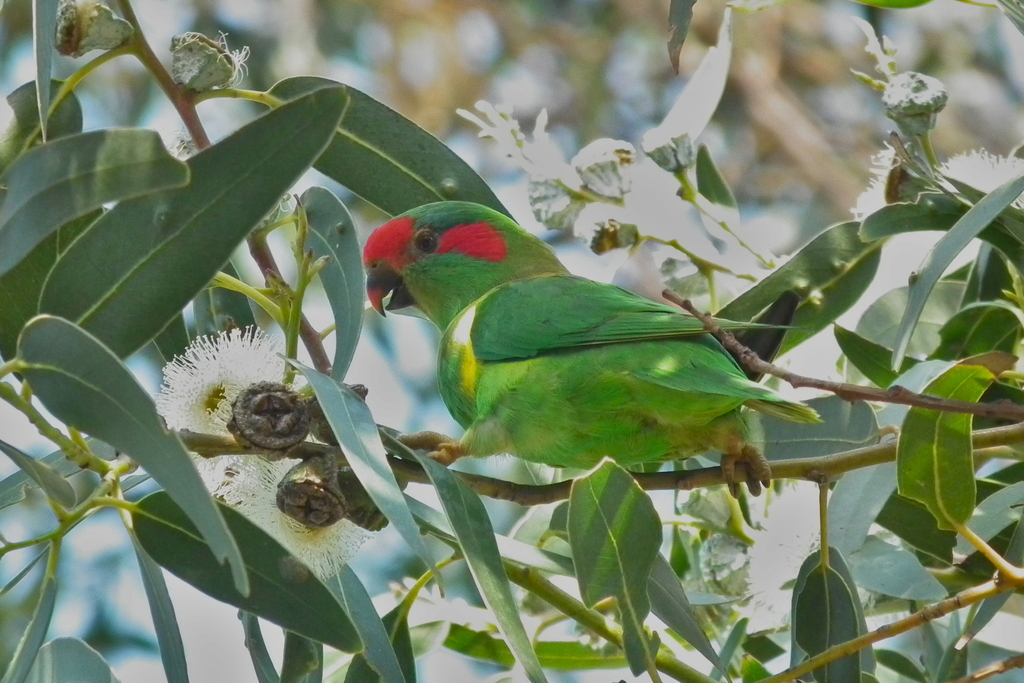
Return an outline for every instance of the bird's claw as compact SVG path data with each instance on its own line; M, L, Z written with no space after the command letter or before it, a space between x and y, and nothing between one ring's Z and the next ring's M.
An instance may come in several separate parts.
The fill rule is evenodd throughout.
M397 438L404 445L411 449L428 451L427 456L447 467L460 458L468 455L461 446L459 442L447 436L436 432L426 431L401 435Z
M738 499L740 491L739 485L742 480L737 478L736 466L741 463L746 471L746 481L748 489L753 496L759 496L763 488L770 486L771 470L769 463L759 449L749 445L744 445L740 450L724 453L721 462L721 468L731 494Z

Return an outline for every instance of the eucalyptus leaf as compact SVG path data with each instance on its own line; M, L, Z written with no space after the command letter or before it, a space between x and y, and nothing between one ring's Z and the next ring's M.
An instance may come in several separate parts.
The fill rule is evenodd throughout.
M233 250L272 208L325 147L343 111L343 92L337 88L323 88L261 116L187 161L192 178L187 186L123 201L98 220L59 258L42 293L40 310L73 320L97 336L122 357L132 353L156 335L210 280L229 258Z
M954 258L1024 191L1024 174L1004 183L979 201L946 233L926 256L911 284L906 309L902 317L894 346L892 365L898 367L907 351L911 336L926 302L933 288Z
M168 683L188 683L189 679L184 649L173 605L160 567L144 550L133 530L129 529L129 533L138 562L141 576L152 618L164 670Z
M407 683L414 683L416 679L416 657L413 647L412 637L408 622L408 598L398 605L381 619L387 633L391 647L396 655L403 674ZM374 669L369 666L365 652L356 654L349 666L345 678L345 683L377 683L382 679Z
M390 466L375 423L366 403L350 390L328 377L297 362L293 362L309 383L339 443L347 455L349 465L374 502L417 555L430 567L435 563L406 504L401 490Z
M258 618L253 614L240 609L239 618L242 623L245 640L245 647L249 651L258 683L280 683L280 678L272 662L263 637Z
M674 71L678 74L679 70L679 60L680 52L692 20L693 8L696 0L671 0L669 11L669 29L668 50L670 61Z
M968 304L947 321L939 331L940 339L939 347L931 355L937 359L956 360L995 350L1007 352L1012 352L1020 341L1022 336L1022 327L1021 312L1005 301L992 301Z
M513 596L486 510L478 496L445 467L429 458L417 456L436 489L446 516L453 529L475 582L485 603L495 616L499 629L532 683L546 682L546 678L520 619L516 602Z
M910 547L934 558L942 563L949 565L953 560L952 554L957 538L954 532L940 528L937 523L936 519L924 505L908 498L892 493L881 510L877 514L875 520L879 525L896 535ZM891 484L881 490L891 492Z
M485 205L509 216L509 214L490 188L471 167L432 135L395 111L352 87L319 77L303 76L283 80L274 85L268 94L284 100L291 100L324 87L341 87L344 100L344 113L332 141L315 163L315 168L388 214L395 215L423 204L447 200L471 201Z
M51 544L48 553L46 569L39 590L39 597L30 619L15 649L1 683L24 683L44 641L54 609L57 589L56 567L60 549L60 544Z
M190 344L190 339L183 314L179 313L171 319L165 327L152 341L164 363L169 363L177 356L184 354Z
M769 460L810 458L829 455L876 443L878 436L878 426L873 409L865 402L850 403L834 395L810 400L805 403L818 413L823 422L816 424L798 424L767 416L760 417L763 432L764 444L763 452Z
M864 243L858 235L858 223L848 222L833 226L817 236L795 254L789 261L717 312L716 316L732 320L750 320L790 290L799 294L801 299L792 324L794 329L789 332L779 352L781 355L833 322L857 301L873 279L880 259L881 242Z
M854 639L859 635L856 613L854 606L855 587L847 584L835 569L817 564L810 571L802 588L794 597L793 629L794 637L805 653L812 657L835 645ZM815 670L811 673L819 683L840 683L859 680L860 666L856 653L842 657Z
M55 47L57 20L57 15L59 0L32 0L33 42L36 71L36 83L50 83L53 57ZM44 142L47 138L48 114L51 100L49 88L38 88L36 93L41 135Z
M940 528L950 528L968 521L975 506L974 464L971 437L972 416L911 407L904 421L897 446L897 476L899 494L923 503L936 518ZM969 401L977 401L995 378L991 369L977 365L955 365L927 386L926 393L941 397Z
M71 683L77 681L92 683L119 683L108 664L100 654L86 643L78 638L62 637L48 642L40 648L35 661L26 679L26 683Z
M43 557L47 555L48 549L48 543L41 552L40 552L31 560L13 577L0 589L0 597L2 597L16 586L27 576Z
M989 496L980 502L967 522L967 526L976 534L985 541L989 541L1001 531L1020 520L1024 509L1024 481L1003 488ZM962 537L958 537L956 552L966 555L975 552L975 548Z
M731 189L714 162L706 145L701 144L698 148L695 169L698 191L714 204L731 209L738 209L737 201Z
M294 632L286 630L284 634L284 643L280 679L281 683L313 683L318 671L322 671L323 659L323 650L322 645Z
M9 167L0 179L7 188L7 194L0 208L0 276L12 269L49 235L68 222L112 202L185 185L189 179L189 167L171 156L155 131L136 129L111 129L93 131L65 137L31 149Z
M135 531L142 546L151 557L164 568L208 595L275 623L286 629L345 652L358 652L362 646L355 628L327 586L294 558L274 539L241 514L226 505L218 504L221 513L238 543L251 586L247 596L235 589L229 570L215 559L207 545L183 510L163 490L142 498L132 515Z
M237 588L242 593L248 592L248 583L239 550L204 485L190 457L178 438L165 429L152 400L128 369L97 339L67 320L49 316L39 316L29 323L20 337L18 351L24 364L23 373L35 393L51 413L66 424L88 433L129 455L148 471L188 513L219 560L228 562Z
M734 624L724 642L722 648L722 660L727 668L746 636L746 630L749 623L749 618L741 618ZM723 673L723 669L717 669L711 672L710 677L715 680L721 680Z
M657 643L648 636L642 625L651 609L648 584L661 542L660 519L649 497L630 474L610 460L606 460L585 476L574 480L570 496L568 525L570 542L581 595L585 604L590 607L606 597L615 597L623 630L623 646L634 676L653 669Z
M907 350L908 354L927 356L940 344L940 329L959 310L965 289L965 283L952 281L943 281L938 283L920 316L918 324ZM904 286L886 292L867 308L856 325L856 332L871 342L892 348L897 339L899 320L908 304L909 288ZM910 369L906 363L901 362L901 374ZM893 368L890 357L889 367Z
M720 671L726 673L725 667L696 617L680 582L666 559L659 554L655 559L650 575L648 590L651 606L651 611L680 637L699 652Z
M315 257L329 257L329 262L320 270L319 275L332 310L335 328L335 352L332 367L332 377L340 381L344 378L352 359L362 326L365 295L365 276L354 222L346 207L328 190L318 187L308 189L299 199L305 210L311 231L308 240Z
M6 455L54 501L67 509L73 508L76 501L76 494L74 489L62 474L44 462L31 457L4 441L0 440L0 450Z
M963 637L970 639L980 633L1002 609L1013 594L1008 591L984 600L965 628ZM1024 560L1024 515L1018 520L1006 550L1003 555L1006 560L1016 566L1020 566Z
M934 602L946 598L946 591L938 581L928 572L913 553L885 542L871 536L859 550L847 556L850 570L858 585L872 591L903 599Z
M744 657L741 664L741 674L743 683L757 683L769 677L771 675L762 664L752 657Z
M5 303L0 308L0 356L9 359L15 356L18 336L25 324L39 312L39 299L46 280L58 258L68 247L71 242L103 213L97 210L70 222L51 234L33 249L31 253L15 267L0 277L0 295Z
M353 570L346 565L327 585L352 621L363 644L363 650L359 656L365 659L381 681L385 683L407 683L406 675L393 646L390 633L378 615L370 597L365 588ZM408 683L415 681L414 677Z
M918 683L929 683L929 679L921 667L911 659L902 653L894 650L882 649L876 649L876 657L879 664L909 679Z
M880 388L886 388L895 380L898 375L914 366L918 361L912 357L905 358L899 372L893 371L890 362L892 349L869 340L854 331L835 325L833 329L834 336L841 350L851 364L869 380Z
M0 137L0 175L23 153L40 142L40 120L35 80L17 88L5 98L13 116L9 127ZM82 113L79 99L71 92L57 106L50 114L47 129L47 139L52 141L64 136L81 132L82 128ZM50 80L50 94L51 98L61 89L62 81Z
M538 641L535 645L541 664L547 669L562 671L580 671L622 668L626 666L626 658L617 652L604 652L587 644L576 641ZM464 655L505 667L511 667L515 661L506 643L488 632L475 630L453 623L444 642L446 648Z

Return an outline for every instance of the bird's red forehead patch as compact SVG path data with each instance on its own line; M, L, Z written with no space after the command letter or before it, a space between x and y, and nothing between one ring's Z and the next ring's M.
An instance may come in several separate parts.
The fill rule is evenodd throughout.
M384 223L371 234L366 243L363 256L364 264L368 265L375 261L384 260L396 265L405 258L406 248L414 233L414 220L410 217L402 217Z
M494 262L502 261L507 256L507 244L502 234L491 225L485 222L458 225L449 229L442 234L437 253L459 252L478 259Z

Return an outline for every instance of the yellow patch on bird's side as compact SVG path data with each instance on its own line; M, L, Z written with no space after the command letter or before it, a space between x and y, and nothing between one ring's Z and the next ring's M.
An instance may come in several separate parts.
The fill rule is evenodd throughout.
M467 308L459 317L452 332L451 341L455 348L459 358L459 370L460 384L464 394L471 397L475 394L478 371L478 366L472 346L471 335L472 326L475 318L476 306L474 305Z

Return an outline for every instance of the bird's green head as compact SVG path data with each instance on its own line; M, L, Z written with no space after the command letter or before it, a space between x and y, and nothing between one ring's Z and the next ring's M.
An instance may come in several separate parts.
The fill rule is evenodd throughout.
M460 311L495 287L506 282L533 276L566 272L550 248L542 241L524 230L508 217L485 206L468 202L445 201L420 206L396 217L376 229L366 243L363 256L367 277L367 293L371 305L380 313L416 306L443 331ZM390 293L390 299L386 305L384 300Z

